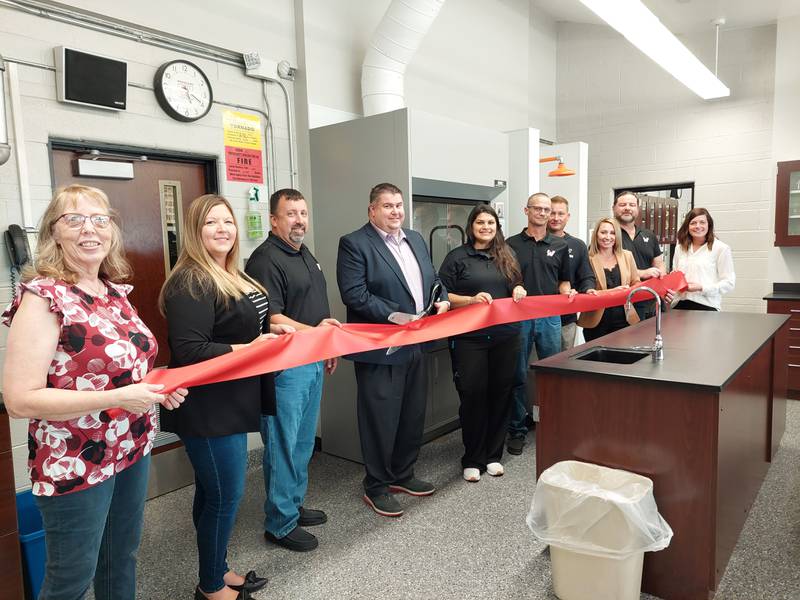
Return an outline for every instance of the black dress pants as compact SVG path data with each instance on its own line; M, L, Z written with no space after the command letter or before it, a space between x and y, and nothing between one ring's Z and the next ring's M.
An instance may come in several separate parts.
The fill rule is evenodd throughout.
M495 338L490 336L478 337L457 337L450 340L450 347L455 385L460 396L460 407L459 411L465 452L462 458L462 468L476 468L483 472L487 464L501 461L512 405L512 392L520 347L519 334Z
M698 303L694 301L690 300L680 300L672 309L679 310L684 310L707 311L719 311L716 308Z
M608 334L623 329L629 325L626 323L613 323L609 321L604 322L602 320L595 328L584 328L583 333L585 341L589 342Z
M357 413L361 447L366 473L364 480L364 489L368 496L375 496L388 493L388 485L406 481L414 476L414 467L421 445L425 419L427 395L427 373L423 353L415 352L409 362L397 365L386 365L358 362L354 363L357 386Z

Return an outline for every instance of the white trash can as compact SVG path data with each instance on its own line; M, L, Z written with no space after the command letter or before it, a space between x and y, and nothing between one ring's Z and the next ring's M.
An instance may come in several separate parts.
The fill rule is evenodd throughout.
M527 520L528 525L536 537L550 546L554 593L562 600L638 600L640 596L643 552L660 550L668 546L673 533L666 521L659 515L652 491L654 486L650 479L629 472L576 461L562 461L544 471L539 479Z

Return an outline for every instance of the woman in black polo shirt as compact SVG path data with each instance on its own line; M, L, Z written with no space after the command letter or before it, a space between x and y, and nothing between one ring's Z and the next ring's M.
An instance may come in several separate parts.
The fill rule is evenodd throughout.
M511 407L511 394L519 350L519 323L513 323L485 328L451 338L450 343L454 380L460 399L460 416L465 453L462 459L463 476L466 481L477 482L484 471L493 476L504 475L504 466L500 464ZM505 242L497 215L491 205L479 204L470 212L467 222L467 243L449 253L442 263L439 275L448 292L452 308L482 303L490 304L495 299L512 297L516 302L526 296L520 268L514 252Z

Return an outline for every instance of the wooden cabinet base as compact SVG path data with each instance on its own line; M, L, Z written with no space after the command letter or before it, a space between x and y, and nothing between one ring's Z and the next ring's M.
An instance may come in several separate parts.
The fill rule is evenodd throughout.
M20 600L24 597L21 567L21 560L16 518L15 488L8 416L2 403L0 403L0 600Z
M767 313L772 314L782 314L791 315L788 322L776 335L776 351L773 380L776 399L800 399L800 300L777 300L767 299Z
M0 586L0 600L22 600L24 597L22 576L20 570L21 558L20 553L19 540L16 532L0 537L0 577L2 577L2 583Z
M720 392L707 388L585 374L537 372L540 423L537 429L537 474L561 460L579 460L626 470L652 478L659 511L675 531L669 548L645 556L642 590L666 600L708 600L718 585L743 525L769 467L771 421L773 342L766 343Z

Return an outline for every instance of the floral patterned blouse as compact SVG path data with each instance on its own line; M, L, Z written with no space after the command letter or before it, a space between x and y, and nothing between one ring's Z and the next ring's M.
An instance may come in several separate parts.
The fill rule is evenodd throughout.
M49 300L51 312L57 315L61 329L60 338L47 375L47 387L75 390L108 390L139 382L152 367L157 353L157 341L126 298L133 286L104 282L108 290L105 296L91 296L74 285L48 278L38 277L19 286L16 296L2 316L3 322L10 326L24 293L29 292ZM52 496L76 492L102 482L131 465L150 452L156 432L155 406L139 416L122 410L114 419L103 410L65 421L30 419L28 438L29 455L28 466L34 496Z

